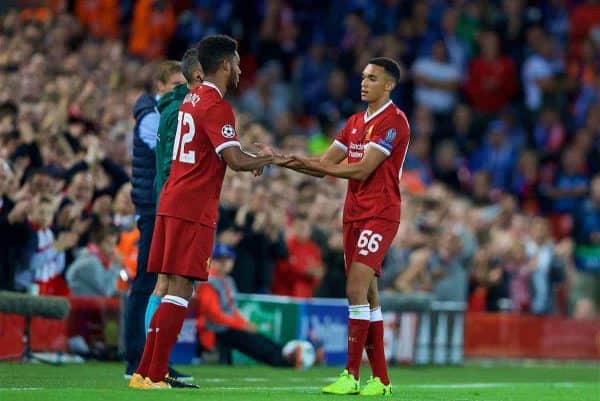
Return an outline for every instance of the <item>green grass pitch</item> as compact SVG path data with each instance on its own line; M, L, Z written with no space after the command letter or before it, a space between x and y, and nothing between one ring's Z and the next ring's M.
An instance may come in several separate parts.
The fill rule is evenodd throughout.
M211 365L182 367L183 371L193 374L201 390L135 390L127 388L127 383L123 378L123 365L116 363L88 363L80 365L64 365L56 367L38 364L0 363L0 401L64 401L79 400L84 401L193 400L197 401L228 400L261 401L277 400L288 401L321 400L351 397L323 395L319 393L321 387L329 382L339 373L339 369L319 367L304 371L271 368L262 366L242 366L228 367ZM390 399L406 401L600 401L600 366L596 364L570 364L547 366L500 366L494 367L471 364L465 367L430 367L392 368L390 373L394 387L394 395ZM363 384L369 373L368 367L362 368Z

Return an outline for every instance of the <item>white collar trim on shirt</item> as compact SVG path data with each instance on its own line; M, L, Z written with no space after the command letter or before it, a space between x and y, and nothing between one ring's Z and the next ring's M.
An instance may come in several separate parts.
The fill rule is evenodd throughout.
M365 123L371 120L385 110L389 105L393 104L392 100L391 99L387 102L371 115L368 115L368 108L366 112L365 110L364 117L364 121Z
M223 95L218 87L213 83L209 81L204 81L203 80L202 85L207 86L213 88L218 92L222 99L223 97Z

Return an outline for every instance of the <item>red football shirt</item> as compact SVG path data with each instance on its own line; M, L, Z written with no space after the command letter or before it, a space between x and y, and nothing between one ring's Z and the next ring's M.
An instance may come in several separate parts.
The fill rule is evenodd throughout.
M400 218L401 200L399 181L409 142L410 130L408 121L404 113L393 104L391 100L370 116L367 112L356 113L349 118L344 128L333 143L347 153L349 163L357 163L362 159L367 147L373 146L379 151L383 152L387 157L364 182L350 179L344 209L343 223L366 219L379 218L399 222Z
M223 99L218 88L210 82L206 82L188 93L179 109L177 130L174 143L170 174L160 195L157 214L174 217L195 222L212 227L216 226L221 189L227 164L220 158L220 152L227 147L241 146L235 128L235 118L231 105Z

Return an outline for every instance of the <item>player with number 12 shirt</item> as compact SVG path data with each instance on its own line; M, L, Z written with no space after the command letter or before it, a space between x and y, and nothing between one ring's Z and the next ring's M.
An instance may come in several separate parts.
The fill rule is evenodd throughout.
M202 85L191 90L180 107L172 157L171 171L160 196L148 264L148 271L167 275L168 289L150 323L143 354L139 365L130 382L130 387L147 388L192 387L167 376L169 356L183 324L195 280L205 281L208 277L218 211L218 204L225 171L227 166L236 171L258 171L270 163L280 164L289 160L279 155L258 156L250 154L242 150L235 128L235 120L232 108L223 98L226 92L237 87L241 73L236 41L228 36L217 35L204 38L197 47L199 61L205 73L205 79Z

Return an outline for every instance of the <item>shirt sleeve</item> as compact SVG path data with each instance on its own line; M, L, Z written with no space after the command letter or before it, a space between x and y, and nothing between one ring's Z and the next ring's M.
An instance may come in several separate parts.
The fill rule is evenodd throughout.
M348 120L348 121L344 127L340 132L336 138L334 140L333 144L342 150L347 154L348 152L349 137L348 132L350 129L350 120Z
M375 127L373 134L368 145L370 147L372 146L389 157L397 147L406 147L408 143L409 133L409 127L405 117L397 116L399 118L388 119L383 121Z
M154 113L149 113L140 120L139 131L140 139L145 143L152 149L154 150L156 146L157 136L160 118L160 114L152 112Z
M223 101L222 101L209 109L204 117L206 122L206 133L217 154L219 154L224 149L233 146L241 147L235 127L235 117L232 109L230 105Z

